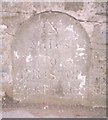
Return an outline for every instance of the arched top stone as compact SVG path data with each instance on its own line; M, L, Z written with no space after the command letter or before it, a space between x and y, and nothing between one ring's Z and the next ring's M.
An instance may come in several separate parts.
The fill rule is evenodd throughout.
M85 96L85 92L86 86L85 88L87 77L87 72L89 49L89 39L84 29L78 21L74 18L67 14L55 11L46 11L48 12L43 12L39 14L35 14L29 19L20 25L20 26L16 33L15 38L15 39L12 44L12 54L13 76L14 86L13 91L13 95L15 99L19 99L23 100L30 99L35 96L45 95L52 96L59 96L72 98L73 97L80 97L83 99Z

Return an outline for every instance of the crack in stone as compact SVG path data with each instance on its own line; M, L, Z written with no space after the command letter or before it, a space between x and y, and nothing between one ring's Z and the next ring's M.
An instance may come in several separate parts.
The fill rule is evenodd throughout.
M96 20L94 21L90 20L86 20L80 19L75 18L72 16L74 19L80 22L92 22L96 23L94 22L99 23L108 23L107 21L104 21L100 22ZM19 13L24 14L31 14L36 13L36 11L30 12L19 12L21 11L16 12L6 11L0 11L0 12L4 13L2 12L13 13L21 14ZM100 14L100 15L104 16L101 14ZM108 16L108 14L105 15ZM52 25L52 24L51 23L51 25Z
M95 21L87 20L75 19L78 20L80 22L89 22L93 23L91 22L96 23L108 23L107 21L101 21L103 22Z
M32 12L23 12L17 11L17 12L5 11L0 11L0 12L5 13L9 13L20 14L20 13L23 14L30 14L31 13L32 15Z

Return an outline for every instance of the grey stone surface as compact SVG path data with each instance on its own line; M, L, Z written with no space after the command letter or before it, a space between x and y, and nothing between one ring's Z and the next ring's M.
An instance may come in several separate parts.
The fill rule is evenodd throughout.
M43 101L50 102L54 102L57 104L61 104L61 100L63 104L81 104L89 106L105 107L106 87L106 44L107 42L105 37L106 35L106 24L105 7L105 3L86 2L82 4L76 3L74 7L69 6L69 3L36 3L28 2L23 4L19 3L3 3L2 6L3 13L0 12L0 20L2 20L2 24L0 26L0 36L2 39L2 49L0 52L0 60L2 64L2 68L1 73L2 77L3 91L0 92L0 95L3 96L5 92L10 96L22 101L31 102L39 102ZM42 13L45 11L59 11L56 13Z
M18 96L17 94L21 95L22 97L24 94L24 98L29 97L40 94L45 95L51 95L55 96L56 95L64 97L68 97L70 98L79 96L83 99L86 90L86 83L88 72L86 68L87 68L88 60L89 49L90 49L88 45L89 39L85 31L80 24L80 23L71 17L65 14L57 12L45 12L38 15L33 16L23 24L20 27L16 33L14 42L12 44L12 61L13 69L12 74L14 82L15 87L14 88L15 92L14 96ZM31 95L26 95L29 93Z
M83 8L83 2L68 2L66 3L65 4L65 10L71 10L77 12L78 10L82 10Z

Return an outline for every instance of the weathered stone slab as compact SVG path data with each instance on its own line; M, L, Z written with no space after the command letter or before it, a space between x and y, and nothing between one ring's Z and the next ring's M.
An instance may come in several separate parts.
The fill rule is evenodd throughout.
M58 12L43 12L45 13L36 14L22 24L19 28L17 32L16 31L15 39L12 44L12 67L13 69L12 74L14 86L13 87L13 95L14 99L21 101L31 100L36 102L37 95L38 96L46 96L62 98L70 99L74 100L80 98L80 102L84 103L84 101L82 101L86 99L86 86L88 78L88 69L89 59L88 61L89 53L89 39L85 31L80 24L80 23L70 16L66 14Z

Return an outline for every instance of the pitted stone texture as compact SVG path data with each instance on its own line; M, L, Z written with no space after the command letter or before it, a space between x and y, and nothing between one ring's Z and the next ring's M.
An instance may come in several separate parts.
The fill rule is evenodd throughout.
M12 96L12 81L10 73L11 75L11 66L10 62L11 64L10 60L11 62L10 55L10 44L13 36L10 34L11 35L7 34L8 28L9 27L5 24L1 24L0 26L0 30L1 34L0 33L1 40L0 38L1 42L0 40L1 44L1 48L2 48L0 51L0 58L1 66L2 66L0 71L1 79L0 84L2 84L2 90L3 90L1 95L3 96L5 91L6 92L8 92L6 93L10 96Z
M92 2L94 3L90 2L89 3L85 3L86 12L85 15L86 13L91 15L88 15L88 19L86 20L90 21L94 21L98 23L99 22L101 22L102 23L107 21L106 16L106 2Z
M108 44L108 40L106 39L108 36L108 30L106 28L106 23L101 23L103 24L98 24L94 25L94 27L91 40L93 45L94 43L98 46L99 45L104 45ZM94 47L95 50L97 47ZM104 48L105 50L105 47ZM101 48L100 47L100 49L101 49Z
M99 2L101 3L91 2L79 2L77 3L75 1L75 4L80 4L78 5L81 6L83 7L81 9L80 9L76 7L77 5L75 5L75 8L77 8L76 11L73 10L73 6L71 11L71 9L67 10L64 11L68 11L66 12L78 19L86 22L87 21L92 23L93 22L98 22L96 23L101 22L106 22L106 17L105 13L106 11L105 7L103 8L100 6L105 6L106 4L107 3ZM74 3L70 3L70 7L68 8L71 8L71 4L72 4ZM83 3L83 6L82 5L82 3Z
M85 31L80 24L80 23L71 17L69 15L57 12L45 12L40 14L32 16L31 18L21 25L19 29L16 33L14 42L12 44L12 54L13 76L13 84L14 82L13 91L13 95L14 99L20 100L22 101L28 99L33 99L31 98L37 95L42 95L57 96L66 98L71 98L73 97L77 99L79 97L83 100L85 96L86 92L86 85L88 70L87 72L89 48L88 43L89 39Z
M107 5L107 3L105 2L96 2L95 5L96 11L96 15L101 15L106 16L106 12L108 12L106 7Z
M3 22L6 21L5 23L8 24L8 22L12 22L15 24L17 23L21 23L19 22L23 19L24 20L30 17L31 15L32 13L33 15L33 3L31 2L2 2L2 12L0 12L1 13L0 16L3 20ZM9 20L10 18L10 21Z
M91 64L89 74L90 78L89 76L89 85L88 90L89 88L88 92L89 90L88 94L89 102L90 100L93 105L102 106L106 106L106 95L105 97L106 93L106 47L105 45L101 43L102 44L97 44L92 42L91 47L92 47L91 54ZM98 39L94 41L100 42L98 40ZM99 99L96 98L100 97L99 98Z
M83 9L83 2L66 2L65 5L65 10L71 10L76 12Z
M2 2L2 11L6 12L15 13L29 13L33 11L33 3L31 2Z
M33 6L35 11L38 12L46 11L55 10L64 10L64 4L66 3L62 2L53 2L53 5L52 2L33 2Z

